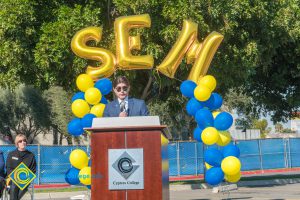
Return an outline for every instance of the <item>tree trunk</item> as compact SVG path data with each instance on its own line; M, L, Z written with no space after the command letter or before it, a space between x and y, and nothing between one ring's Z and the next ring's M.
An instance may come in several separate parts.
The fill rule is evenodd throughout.
M149 90L153 80L152 74L150 74L147 84L143 91L143 93L141 97L141 99L145 100L149 94L150 93Z
M63 133L59 132L60 134L59 145L62 145L63 135Z
M73 143L72 138L69 134L67 137L67 139L68 145L72 145Z
M57 145L58 143L58 131L56 126L53 126L53 145Z

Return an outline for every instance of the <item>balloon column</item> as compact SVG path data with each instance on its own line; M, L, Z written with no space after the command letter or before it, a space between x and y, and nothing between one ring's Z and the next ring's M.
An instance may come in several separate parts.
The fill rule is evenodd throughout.
M195 129L193 133L194 139L209 146L204 152L204 157L205 165L207 170L205 174L205 181L211 185L216 185L222 182L224 179L228 182L238 182L241 177L241 163L239 159L240 152L238 147L232 144L228 144L231 142L231 137L228 131L234 121L230 113L216 111L222 106L223 100L221 96L213 91L216 87L216 79L210 75L206 75L199 80L198 84L190 80L183 81L180 87L181 93L189 99L186 106L187 113L193 117L196 121L198 126ZM217 145L223 147L222 151L209 145Z
M89 75L85 74L80 74L76 80L76 84L80 92L75 93L72 98L72 106L71 104L72 113L76 116L68 123L68 131L71 135L75 136L79 136L84 132L84 128L88 128L92 126L93 118L102 117L107 101L104 95L106 95L110 93L112 89L112 82L107 78L103 78L99 80L94 83L93 79ZM91 181L91 169L88 164L89 160L88 155L83 150L77 149L72 151L70 155L70 162L72 166L67 172L65 176L66 182L72 185L75 185L81 183L85 185L90 189Z
M91 169L89 165L88 167L89 160L88 155L83 150L79 149L76 149L71 152L69 159L72 166L72 168L71 168L66 172L65 177L66 182L72 185L76 185L80 183L85 184L83 185L90 186L91 184Z
M102 117L107 101L104 95L109 94L112 89L112 82L107 78L103 78L94 83L93 79L89 75L85 74L80 74L76 80L76 84L80 91L74 94L72 98L72 103L71 108L73 113L76 117L69 122L68 127L68 131L71 135L76 136L80 136L84 132L83 128L87 128L91 127L93 118L98 117Z

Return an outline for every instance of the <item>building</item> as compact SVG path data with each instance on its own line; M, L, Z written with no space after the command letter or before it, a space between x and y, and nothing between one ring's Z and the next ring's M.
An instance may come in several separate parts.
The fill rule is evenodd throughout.
M295 133L300 134L300 118L296 119L292 119L291 122L291 130L297 132Z

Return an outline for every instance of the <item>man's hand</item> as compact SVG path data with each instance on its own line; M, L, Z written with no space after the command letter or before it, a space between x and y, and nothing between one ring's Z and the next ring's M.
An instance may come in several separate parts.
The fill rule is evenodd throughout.
M125 112L121 112L119 115L119 117L127 117L129 115Z

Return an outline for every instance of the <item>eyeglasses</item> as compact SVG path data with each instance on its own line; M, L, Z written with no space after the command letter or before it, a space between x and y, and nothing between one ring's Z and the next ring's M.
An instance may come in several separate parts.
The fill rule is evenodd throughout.
M121 92L122 89L125 93L126 92L128 91L128 87L126 86L122 86L124 87L116 87L117 92Z
M23 142L27 143L27 140L25 139L21 140L19 140L18 143L22 143Z

